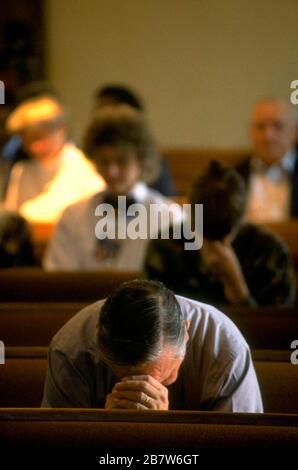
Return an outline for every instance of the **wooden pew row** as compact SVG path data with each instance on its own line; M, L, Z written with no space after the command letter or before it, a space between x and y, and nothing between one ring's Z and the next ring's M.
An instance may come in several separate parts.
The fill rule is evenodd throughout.
M249 150L241 148L240 149L200 148L162 148L162 153L169 163L172 175L178 191L180 195L184 195L188 193L191 185L195 178L204 171L211 160L218 160L225 164L231 165L235 165L249 155Z
M298 365L291 364L289 353L287 362L265 361L254 361L254 364L260 387L265 412L275 412L294 413L298 414L298 400L297 396L298 392Z
M286 222L276 223L269 223L264 225L278 235L285 241L289 248L294 258L296 272L298 272L298 219L292 219ZM47 244L51 237L54 229L53 225L47 224L33 224L32 227L33 237L35 249L38 259L41 263ZM187 197L178 197L174 199L180 204L187 203Z
M281 237L285 241L288 246L290 251L294 257L295 261L297 261L298 249L298 219L292 219L286 222L274 223L269 223L265 224L266 227Z
M90 303L105 297L115 288L123 282L139 277L141 273L133 272L101 271L102 272L45 272L40 269L9 269L5 270L0 270L0 302L16 302L20 301L27 302L83 302Z
M105 297L123 282L144 276L139 272L121 272L109 270L105 271L73 272L69 271L55 272L46 272L38 268L6 269L0 270L0 302L83 302L90 303Z
M42 302L40 303L30 302L20 303L0 303L0 339L8 346L48 346L51 339L64 323L88 304L88 302L68 303L69 302L51 303ZM252 349L280 349L289 350L292 341L298 338L298 308L279 308L267 307L255 309L248 307L237 308L226 307L222 309L238 327Z
M0 366L0 407L39 407L41 402L46 371L47 363L47 348L6 348L5 364ZM268 351L263 352L257 351L254 363L260 386L263 398L264 407L266 412L283 413L298 413L298 365L291 364L290 359L290 355L287 351L273 352L272 358Z
M48 346L52 338L56 333L71 317L77 313L88 304L88 302L76 303L70 303L66 302L58 303L50 303L20 302L18 303L0 303L0 339L4 342L6 346Z
M298 306L292 308L282 307L257 307L259 308L226 306L221 309L236 325L242 333L249 345L251 349L289 349L291 344L294 339L298 338Z
M230 413L219 413L176 411L161 412L157 411L135 412L120 411L57 409L47 410L25 409L0 409L0 447L5 448L65 448L80 449L85 448L106 449L175 449L177 454L184 449L221 448L233 449L238 448L295 448L298 443L298 416L278 414L273 415Z
M42 262L47 248L48 243L52 236L54 232L55 228L55 224L45 223L30 223L34 249L34 250L39 266L42 266Z
M5 364L0 365L0 407L40 407L42 398L47 366L47 348L9 348L5 347Z

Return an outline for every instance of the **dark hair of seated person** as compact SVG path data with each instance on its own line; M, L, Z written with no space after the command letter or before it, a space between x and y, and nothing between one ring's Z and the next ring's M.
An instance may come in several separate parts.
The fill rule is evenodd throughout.
M144 111L144 105L139 96L127 86L116 84L107 84L97 89L95 93L95 98L97 102L97 107L100 107L105 104L126 104L130 106L139 111Z
M26 220L18 214L13 212L2 209L0 209L0 268L25 267L37 266L38 265L36 257L34 253L32 238L30 228Z
M96 111L93 116L86 130L84 140L84 150L88 158L94 162L97 158L97 153L101 147L108 146L116 148L129 148L133 150L140 165L141 171L141 179L147 183L149 183L155 179L159 171L160 158L155 140L144 116L138 111L132 107L127 105L120 105L118 106L106 106Z
M190 195L190 201L193 207L196 204L203 204L204 237L211 240L221 240L233 231L237 232L240 226L246 207L247 194L244 182L239 174L233 168L225 166L217 161L212 161L207 169L195 182L192 187Z
M158 357L165 344L171 347L177 352L177 356L183 355L185 331L185 325L179 304L176 299L174 294L161 283L157 281L139 280L133 280L123 284L107 298L101 310L98 328L98 336L99 346L105 358L115 364L122 365L134 365L154 360Z

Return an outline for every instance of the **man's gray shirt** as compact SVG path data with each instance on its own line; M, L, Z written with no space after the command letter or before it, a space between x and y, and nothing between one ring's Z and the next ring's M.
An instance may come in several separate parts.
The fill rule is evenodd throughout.
M235 325L222 313L213 307L184 297L176 296L185 319L190 321L189 336L185 358L181 366L176 382L168 387L169 393L169 409L190 410L211 410L225 412L263 412L262 400L248 345ZM96 339L99 316L104 299L86 307L65 324L52 340L49 351L49 362L42 406L51 407L104 408L106 397L118 380L111 370L102 360Z

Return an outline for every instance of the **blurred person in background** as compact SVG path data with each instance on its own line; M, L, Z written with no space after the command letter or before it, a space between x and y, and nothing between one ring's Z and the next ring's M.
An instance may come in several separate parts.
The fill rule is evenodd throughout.
M185 239L175 239L171 236L169 240L157 239L150 242L146 258L145 267L147 277L160 280L177 293L208 303L220 305L228 304L243 305L293 305L295 298L295 288L296 284L292 261L287 247L284 242L272 233L256 225L243 223L246 206L247 196L244 182L238 173L232 168L222 166L219 162L211 162L210 166L194 183L190 198L193 213L196 204L203 204L203 247L198 250L184 250ZM202 227L197 227L198 231L202 231Z
M276 98L268 98L257 102L253 107L251 113L249 134L253 149L253 154L238 165L237 169L246 181L249 191L247 211L247 220L259 223L284 221L292 217L298 217L298 158L297 135L297 118L294 107L289 101Z
M131 238L126 234L122 237L117 235L119 227L125 229L131 221L127 213L121 213L118 206L119 196L123 196L128 207L135 203L140 205L144 210L139 225L141 230L149 226L150 222L148 218L152 204L159 205L162 209L166 220L169 214L176 221L182 221L182 212L180 207L156 191L148 187L147 183L155 178L159 170L159 155L153 138L142 113L127 105L104 106L95 113L86 130L84 150L106 182L108 189L67 208L63 214L50 243L44 261L44 267L48 270L88 270L109 269L127 271L138 271L142 269L149 233L142 237ZM115 224L115 235L108 235L103 227L96 233L97 227L102 219L109 226ZM113 211L107 214L107 218L99 217L98 209L107 203Z
M29 225L23 217L16 213L8 211L1 207L0 210L0 268L27 267L37 266L38 264L34 251L31 231Z
M47 82L39 81L33 81L19 88L16 95L9 94L9 105L6 106L6 117L1 121L2 129L5 138L1 147L1 161L5 167L4 182L5 180L4 194L5 194L11 170L15 163L19 161L29 159L29 155L22 146L22 142L21 135L15 133L11 134L8 130L6 124L7 119L14 109L24 102L32 98L36 98L40 96L49 96L61 102L61 99L59 95Z
M145 112L145 107L143 102L136 92L125 86L117 84L106 84L96 90L95 95L95 108L99 109L104 106L109 105L109 106L113 105L126 104L143 113ZM177 195L177 191L174 183L168 163L165 158L161 157L160 160L160 169L157 176L148 186L158 191L165 196L172 197Z
M4 204L7 209L18 211L24 217L31 222L48 223L56 223L64 209L69 205L99 191L105 187L104 181L84 155L74 144L68 141L68 114L63 104L49 92L30 97L21 102L8 117L7 128L10 134L19 137L21 144L21 150L25 155L18 162L14 164L10 174Z

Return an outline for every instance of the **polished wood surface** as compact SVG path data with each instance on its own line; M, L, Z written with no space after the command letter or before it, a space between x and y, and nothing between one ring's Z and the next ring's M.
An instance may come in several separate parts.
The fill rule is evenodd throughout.
M232 165L236 164L249 155L249 150L242 148L238 149L232 148L233 149L209 148L164 148L161 150L162 154L169 163L170 168L177 190L181 196L188 194L192 183L196 177L204 171L211 160L218 160L225 164Z

